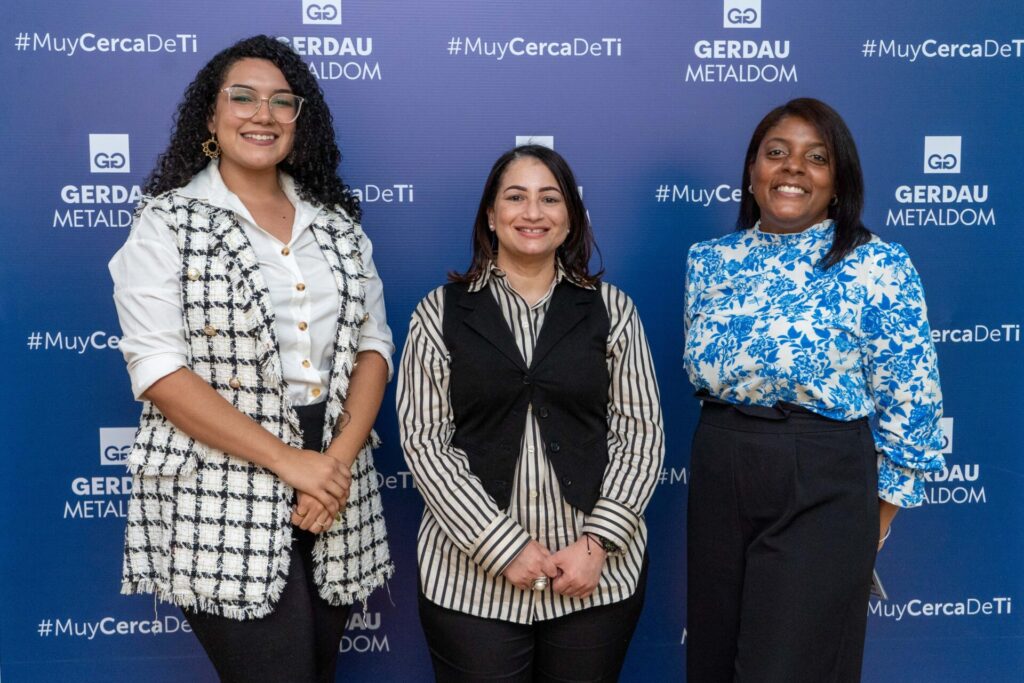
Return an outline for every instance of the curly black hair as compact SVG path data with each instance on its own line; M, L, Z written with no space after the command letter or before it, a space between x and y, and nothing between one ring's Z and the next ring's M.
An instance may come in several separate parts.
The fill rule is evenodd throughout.
M298 54L288 45L270 36L258 35L240 41L215 55L197 74L186 90L174 118L174 126L168 148L159 156L156 166L145 182L144 192L154 195L186 185L210 161L202 152L201 145L210 135L207 127L228 70L237 61L247 58L263 59L272 62L283 74L293 92L304 98L302 112L297 121L293 151L278 167L295 179L299 196L308 201L328 207L340 207L356 220L362 217L358 199L336 173L342 157L336 143L333 119L318 83Z

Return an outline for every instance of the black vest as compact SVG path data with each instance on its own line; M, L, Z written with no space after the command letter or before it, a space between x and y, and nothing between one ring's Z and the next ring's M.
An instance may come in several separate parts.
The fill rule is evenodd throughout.
M446 285L442 336L450 355L450 394L456 428L452 444L466 452L471 470L501 509L510 504L511 488L523 438L528 405L533 406L548 457L559 480L564 500L589 514L597 501L608 458L607 435L607 409L609 378L606 362L609 319L599 291L584 289L564 281L556 285L533 354L532 366L527 367L493 294L487 288L471 293L463 283Z

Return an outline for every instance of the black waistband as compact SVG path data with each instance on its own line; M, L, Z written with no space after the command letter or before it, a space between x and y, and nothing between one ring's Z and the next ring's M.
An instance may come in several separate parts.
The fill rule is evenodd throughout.
M788 402L778 402L772 406L765 406L749 404L740 404L732 403L711 395L705 390L701 390L695 393L696 397L702 401L705 408L731 409L744 415L761 419L781 421L786 420L793 414L806 415L818 417L824 420L835 421L820 415L804 407Z
M298 415L303 437L303 444L305 449L320 451L322 442L323 429L326 412L326 400L315 404L294 407Z

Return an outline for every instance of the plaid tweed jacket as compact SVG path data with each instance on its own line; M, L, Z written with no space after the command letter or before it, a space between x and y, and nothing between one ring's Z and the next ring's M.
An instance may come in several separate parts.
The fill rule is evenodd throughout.
M146 402L128 463L133 482L127 521L121 593L151 593L174 604L237 619L258 618L272 612L288 576L293 489L266 469L204 445L176 429L153 404ZM181 284L188 367L239 409L287 444L302 447L299 423L284 386L270 297L255 254L234 213L172 191L140 202L137 215L148 205L165 218L169 230L174 230L182 261ZM371 448L380 442L372 433L353 466L350 494L341 522L319 536L314 547L314 576L321 596L335 606L365 599L393 573ZM359 242L361 228L343 213L322 209L310 227L335 276L340 299L333 363L328 386L324 447L328 445L345 398L362 326L365 319Z

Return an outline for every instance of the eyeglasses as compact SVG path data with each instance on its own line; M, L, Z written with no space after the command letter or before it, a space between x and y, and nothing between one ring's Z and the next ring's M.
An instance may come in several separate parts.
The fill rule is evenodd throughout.
M276 93L268 97L262 97L253 89L241 86L232 86L222 89L228 96L229 110L233 115L247 119L255 117L258 113L264 101L268 102L268 107L271 117L279 123L286 124L294 122L299 117L304 98L290 93Z

